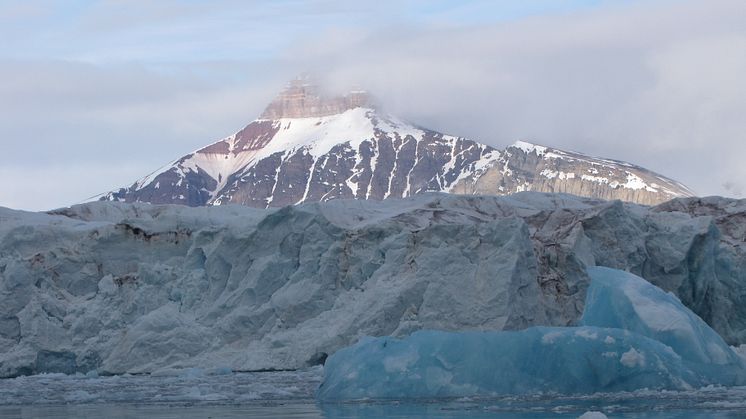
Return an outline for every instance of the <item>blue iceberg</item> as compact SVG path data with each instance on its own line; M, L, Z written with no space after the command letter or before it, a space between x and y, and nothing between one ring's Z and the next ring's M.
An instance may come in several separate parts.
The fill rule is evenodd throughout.
M316 395L324 401L365 399L437 398L469 396L515 395L540 392L567 394L625 391L641 389L691 389L711 384L740 385L746 383L746 365L716 333L677 299L642 279L626 272L605 268L589 268L591 283L586 300L586 307L579 327L534 327L520 331L466 332L419 331L403 339L389 337L367 338L330 356L324 369L324 379Z
M731 383L742 377L743 371L742 360L719 335L700 318L682 304L676 296L665 292L641 278L627 272L601 267L588 268L588 272L592 280L587 294L584 312L581 321L582 325L621 329L656 340L670 347L686 362L687 366L705 377L705 381L724 384Z

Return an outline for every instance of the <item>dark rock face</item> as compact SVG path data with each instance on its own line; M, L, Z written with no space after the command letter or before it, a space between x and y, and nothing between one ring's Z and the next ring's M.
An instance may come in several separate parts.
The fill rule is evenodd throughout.
M200 206L207 205L211 197L210 191L217 187L217 180L209 176L204 170L190 171L183 173L176 168L172 168L156 177L157 181L149 183L140 188L123 188L116 192L111 193L111 199L128 202L136 201L157 204L164 204L171 203L192 206ZM180 159L181 164L193 156L189 155Z
M228 154L229 150L236 154L249 150L258 150L267 145L278 131L279 126L270 121L254 121L235 135L235 147L231 150L227 142L215 143L221 145L222 154ZM209 147L200 151L208 154L212 152Z
M440 191L462 194L503 195L523 191L558 192L608 200L618 199L652 206L677 197L694 195L685 186L643 168L623 162L592 157L522 142L501 150L466 139L454 137L414 126L369 108L369 99L364 92L354 92L342 97L327 98L320 95L317 88L303 80L296 80L267 108L262 116L234 135L183 157L161 171L147 176L129 187L108 194L101 199L127 202L172 203L194 206L234 203L263 208L344 198L371 199L401 198L427 191Z

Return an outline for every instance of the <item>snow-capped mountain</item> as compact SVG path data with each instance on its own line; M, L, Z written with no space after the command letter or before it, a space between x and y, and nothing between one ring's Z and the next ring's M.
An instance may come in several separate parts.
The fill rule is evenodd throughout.
M315 85L302 78L290 83L260 117L235 134L185 156L125 188L105 195L100 199L131 202L174 203L196 206L235 203L262 208L341 198L380 199L409 196L426 191L439 191L465 194L490 194L503 195L521 191L564 192L581 196L655 204L677 197L694 195L689 189L677 182L631 164L520 142L501 150L464 138L446 135L408 123L378 110L364 91L355 91L340 97L323 97Z

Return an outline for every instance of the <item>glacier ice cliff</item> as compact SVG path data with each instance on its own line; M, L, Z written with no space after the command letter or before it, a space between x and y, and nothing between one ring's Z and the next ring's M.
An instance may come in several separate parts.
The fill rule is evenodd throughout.
M519 331L459 332L419 331L403 339L384 337L363 339L355 345L338 351L330 357L324 369L324 379L318 391L320 400L430 398L521 394L543 392L569 394L656 389L684 390L713 384L730 386L746 384L746 365L721 337L675 298L641 278L619 270L593 267L589 269L591 283L580 327L533 327Z
M366 336L403 336L422 329L452 330L518 330L533 326L567 326L579 323L589 282L585 268L598 265L629 271L672 293L734 346L746 342L746 260L742 247L746 225L746 202L720 198L687 198L652 207L551 194L523 193L504 197L488 197L433 194L383 201L340 200L265 210L230 205L204 208L97 202L46 213L30 213L0 208L0 377L46 372L140 373L194 367L245 370L297 368L323 362L326 356Z

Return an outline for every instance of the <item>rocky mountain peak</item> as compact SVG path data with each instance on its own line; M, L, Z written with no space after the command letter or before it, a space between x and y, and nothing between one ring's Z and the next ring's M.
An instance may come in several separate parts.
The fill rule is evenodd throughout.
M262 119L274 120L284 118L301 118L320 117L338 114L359 107L372 107L371 98L367 91L361 90L352 90L341 96L328 95L323 92L318 83L309 76L301 76L288 83L284 90L270 103L260 117Z
M186 155L129 186L106 194L101 199L127 202L174 203L196 206L234 203L262 208L336 199L375 199L400 198L435 191L474 195L504 195L524 191L565 193L609 200L617 199L648 205L657 204L677 197L692 196L693 192L678 182L633 164L520 141L502 150L470 139L448 135L420 127L371 107L371 97L364 91L351 91L341 95L330 95L309 77L300 77L291 81L260 117L235 134Z

